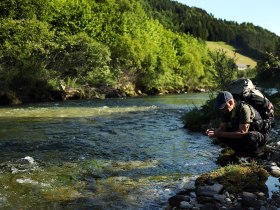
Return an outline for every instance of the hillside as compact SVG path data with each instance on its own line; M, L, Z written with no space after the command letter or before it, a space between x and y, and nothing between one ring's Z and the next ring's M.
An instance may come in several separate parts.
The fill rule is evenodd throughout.
M257 60L260 60L266 52L276 52L276 47L279 41L279 37L275 34L261 27L246 22L239 24L237 22L224 20L216 18L202 9L185 5L177 2L178 1L162 0L144 0L146 3L146 13L160 22L164 26L174 31L192 35L206 41L222 41L236 47L240 53L241 53Z
M7 0L2 0L0 6L0 104L19 103L69 99L87 99L109 97L132 96L144 94L155 94L192 91L198 88L215 88L218 82L225 83L232 78L236 70L235 61L223 53L210 53L204 41L224 41L211 46L208 42L210 48L229 50L228 55L235 51L255 59L266 49L272 49L271 45L275 47L275 37L269 32L249 24L240 25L216 19L201 9L193 8L168 0L119 0L101 1L85 0L81 1L71 0L25 0L20 2ZM242 55L236 54L241 63L253 66L256 64L243 59ZM225 47L229 44L237 48Z
M230 45L225 43L226 42L217 42L207 41L206 43L210 50L222 50L226 52L229 57L234 58L236 59L236 63L239 64L250 65L250 68L252 68L256 67L257 63L256 61L249 57L238 53L236 48Z
M203 41L189 34L179 33L166 28L156 20L151 18L146 14L140 1L132 0L93 1L89 0L78 1L74 0L24 0L20 6L16 2L8 0L2 0L0 6L0 104L33 102L69 99L85 99L111 97L132 96L139 94L156 94L170 92L191 91L197 88L211 87L215 85L213 59L208 53L208 49Z

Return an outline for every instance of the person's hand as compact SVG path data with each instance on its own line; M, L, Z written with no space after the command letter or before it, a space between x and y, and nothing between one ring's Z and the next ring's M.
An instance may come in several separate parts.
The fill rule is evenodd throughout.
M210 128L211 129L207 129L205 133L205 135L207 135L209 137L215 137L216 135L216 129Z

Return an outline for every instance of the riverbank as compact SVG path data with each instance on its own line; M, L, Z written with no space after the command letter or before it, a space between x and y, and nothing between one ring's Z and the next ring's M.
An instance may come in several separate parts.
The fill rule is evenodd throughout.
M30 103L45 102L57 101L82 100L96 99L117 98L135 97L144 96L166 95L173 94L179 94L191 92L193 93L202 92L206 92L207 88L195 87L178 87L180 88L171 87L163 89L164 88L156 88L149 90L142 89L136 88L134 84L130 83L117 87L110 86L90 87L92 86L72 87L68 86L64 83L61 83L58 90L47 90L42 93L42 91L34 91L31 95L27 95L24 93L19 93L17 94L11 91L6 93L0 93L0 105L14 105Z
M214 171L194 177L184 184L184 188L174 196L170 197L168 201L169 205L166 209L173 209L174 207L177 209L233 209L262 209L277 210L280 205L280 189L279 185L280 175L280 141L279 137L280 133L280 127L277 121L277 125L272 129L269 142L264 149L262 155L254 159L244 158L238 158L234 155L229 153L222 153L216 162L223 166Z

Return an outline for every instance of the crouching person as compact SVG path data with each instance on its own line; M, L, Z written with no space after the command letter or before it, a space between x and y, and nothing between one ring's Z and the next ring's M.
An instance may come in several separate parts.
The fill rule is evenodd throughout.
M238 102L235 101L231 93L226 91L221 91L218 95L216 99L216 108L220 110L222 115L222 119L220 125L218 129L206 129L206 135L210 137L216 137L223 143L235 151L237 155L240 154L248 156L256 156L258 153L260 148L266 144L267 138L267 134L262 132L262 119L257 111L251 106L242 101Z

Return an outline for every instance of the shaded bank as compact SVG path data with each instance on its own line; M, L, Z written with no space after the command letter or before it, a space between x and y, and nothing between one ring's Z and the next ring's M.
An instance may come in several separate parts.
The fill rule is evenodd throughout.
M60 90L51 90L51 88L43 90L34 90L32 94L26 95L24 93L17 95L15 93L11 92L0 94L0 105L15 105L28 103L41 102L63 101L76 100L89 100L94 99L117 98L121 98L143 96L151 96L173 94L178 94L190 92L196 93L199 92L206 92L207 88L195 88L197 87L189 88L191 87L171 88L173 87L163 89L161 88L154 88L150 90L142 90L137 88L131 83L119 88L108 86L95 87L85 86L78 88L69 87L64 84L60 84Z

